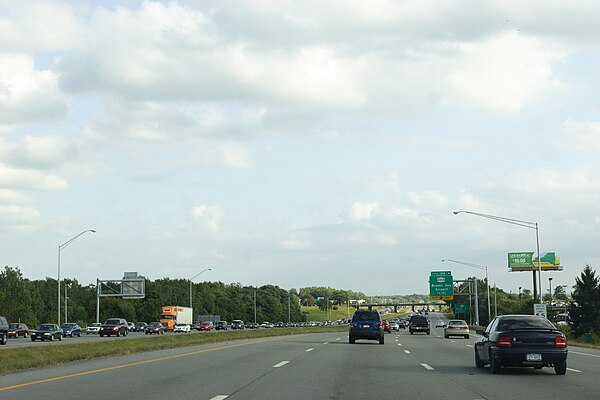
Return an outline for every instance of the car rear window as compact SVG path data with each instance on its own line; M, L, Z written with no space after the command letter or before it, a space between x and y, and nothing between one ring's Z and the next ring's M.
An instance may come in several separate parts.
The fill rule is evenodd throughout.
M497 329L501 331L506 330L531 329L556 329L549 321L544 318L533 316L523 316L521 317L517 317L503 318L500 322Z
M374 321L378 321L380 320L380 316L378 312L374 311L356 311L353 316L353 320Z
M422 322L427 321L427 318L422 316L414 316L411 318L411 322Z
M459 320L452 320L448 322L448 325L467 325L465 321Z

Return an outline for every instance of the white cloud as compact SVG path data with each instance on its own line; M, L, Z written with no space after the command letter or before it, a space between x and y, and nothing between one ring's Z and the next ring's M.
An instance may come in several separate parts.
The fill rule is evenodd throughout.
M57 75L48 70L40 71L35 70L34 63L31 57L21 54L0 54L0 124L12 124L25 121L43 120L63 116L66 112L66 105L63 97L58 88L58 83Z
M38 223L40 218L40 213L30 205L31 199L18 192L0 188L0 225L6 230L29 231L34 230Z
M348 213L348 216L351 221L356 221L367 220L371 219L374 214L377 210L379 206L377 202L371 203L356 203L352 205Z
M50 190L63 189L67 187L67 183L64 179L57 176L30 169L19 169L10 167L0 163L0 187L15 189L40 190Z
M0 141L0 157L7 162L14 166L24 168L43 169L56 168L76 158L78 154L78 149L76 145L68 142L65 138L58 136L44 136L40 137L25 135L20 143L12 143Z
M191 215L194 220L199 224L203 226L208 230L212 232L216 232L219 231L220 223L225 214L225 213L222 207L217 205L209 206L205 204L201 205L192 207L191 211Z
M564 133L559 142L560 147L565 147L583 151L591 151L595 152L600 151L600 121L577 121L569 119L564 124Z
M249 168L253 166L253 161L249 149L242 145L238 143L228 142L230 143L223 143L218 146L221 156L221 164L229 167L238 168Z
M305 240L299 240L289 239L291 240L286 240L282 241L282 245L286 248L294 250L301 250L306 249L310 247L310 242L309 242Z

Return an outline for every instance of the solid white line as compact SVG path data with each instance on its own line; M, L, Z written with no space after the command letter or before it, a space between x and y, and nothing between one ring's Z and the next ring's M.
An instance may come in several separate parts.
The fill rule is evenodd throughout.
M273 366L273 368L278 368L287 364L288 363L290 362L288 361L283 361Z
M323 343L324 345L329 344L329 342L325 342Z
M568 368L566 369L569 371L570 371L578 373L582 373L582 371L576 369Z
M227 398L229 396L227 395L218 395L214 397L209 400L222 400Z
M569 350L569 354L575 354L588 356L592 357L596 357L600 358L600 355L591 354L587 353L583 353Z
M464 345L467 347L471 348L474 346L472 345Z
M412 353L408 350L404 350L404 351L406 354L410 354Z
M421 364L425 369L429 370L433 370L435 369L427 364L423 363Z
M315 350L312 348L310 348L304 351L308 352Z
M341 338L337 338L334 340L338 341L342 339Z

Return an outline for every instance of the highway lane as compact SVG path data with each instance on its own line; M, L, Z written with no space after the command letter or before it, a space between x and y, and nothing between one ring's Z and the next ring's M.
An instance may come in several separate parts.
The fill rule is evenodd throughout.
M215 344L100 359L0 376L0 399L39 399L76 397L90 399L105 399L107 392L119 392L118 398L179 397L199 399L223 399L258 399L279 397L287 399L314 398L349 399L369 397L384 398L439 399L443 398L480 399L505 399L526 397L530 400L554 398L598 399L598 379L600 375L600 353L572 347L568 367L581 372L568 371L565 376L555 376L553 369L504 369L500 375L491 375L489 368L475 369L473 358L473 339L443 339L443 330L434 328L431 335L410 335L406 332L386 334L384 346L374 341L359 341L354 345L348 344L346 333L310 334ZM34 383L45 379L56 379L51 381ZM9 388L20 383L27 386Z

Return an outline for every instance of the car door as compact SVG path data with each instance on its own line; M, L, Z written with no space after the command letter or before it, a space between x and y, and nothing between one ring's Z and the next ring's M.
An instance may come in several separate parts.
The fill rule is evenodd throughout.
M499 319L496 318L490 322L486 328L483 333L475 343L475 348L480 359L484 362L489 362L490 335L498 324Z

